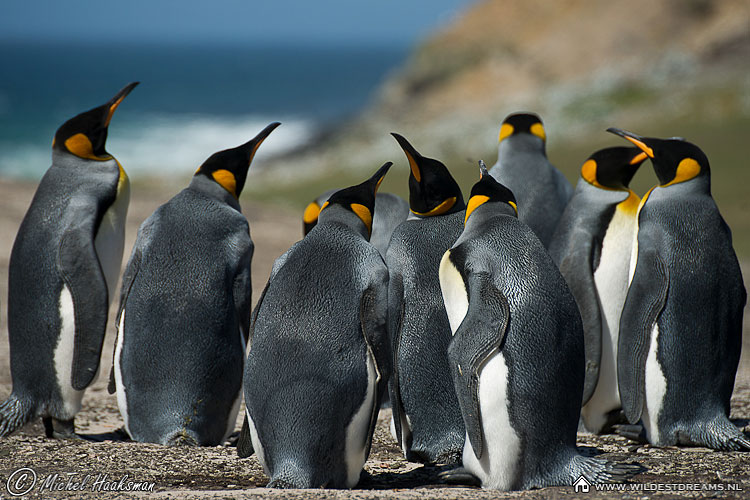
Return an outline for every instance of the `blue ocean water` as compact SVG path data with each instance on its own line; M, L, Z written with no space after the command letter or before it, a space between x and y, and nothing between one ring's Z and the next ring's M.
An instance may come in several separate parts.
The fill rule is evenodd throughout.
M403 47L293 46L101 46L94 44L0 43L0 176L39 179L50 165L50 145L56 129L65 121L76 114L104 103L128 82L142 82L118 108L110 125L107 149L121 161L129 173L164 175L183 170L190 173L213 152L243 143L272 121L281 121L282 125L266 140L258 156L278 153L305 143L319 130L355 113L365 105L386 75L404 59L407 49Z

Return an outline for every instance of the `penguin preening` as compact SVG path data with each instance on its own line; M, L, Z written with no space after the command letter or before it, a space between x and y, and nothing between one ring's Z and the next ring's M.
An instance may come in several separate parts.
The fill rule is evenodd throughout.
M465 229L450 250L445 252L440 265L440 284L453 335L448 351L452 375L466 428L466 439L463 451L463 468L443 473L442 477L452 482L478 481L483 488L510 490L572 484L582 475L592 482L621 480L639 471L639 465L613 464L599 458L581 456L576 449L576 436L583 385L584 358L582 324L575 301L559 271L540 241L527 225L518 219L513 193L493 178L480 161L482 176L472 189L466 212Z
M8 301L8 325L13 390L9 398L0 405L0 436L5 436L36 417L42 417L47 437L74 437L74 417L80 409L84 391L93 381L99 370L109 305L113 297L122 259L125 223L130 194L128 177L120 164L105 148L109 123L116 109L138 83L134 82L126 86L105 104L80 114L64 123L56 132L52 147L52 164L42 179L17 234L10 259Z
M609 432L614 423L621 423L621 407L617 383L617 348L620 316L627 292L630 262L635 226L635 216L640 199L628 186L641 164L648 157L640 149L633 147L612 147L597 151L584 162L577 187L559 222L549 247L549 252L572 291L582 316L586 357L586 371L583 398L582 418L587 429L593 433Z
M647 442L658 446L695 445L724 450L750 450L750 440L729 421L730 400L742 345L742 324L746 293L738 261L732 245L731 231L723 219L711 195L709 160L699 147L685 140L642 137L619 129L609 128L611 132L626 138L650 157L660 184L652 188L641 200L637 214L636 238L630 265L630 282L621 317L618 347L618 385L623 409L630 424L618 427L618 432L632 438L641 437L641 426L634 425L640 420Z
M370 242L376 247L384 258L392 234L396 227L409 216L409 205L404 199L397 195L390 193L378 192L375 199L375 204ZM308 234L316 224L321 208L328 199L337 190L330 190L322 194L307 205L303 215L303 234Z
M573 187L561 172L548 161L546 153L546 131L539 116L532 113L515 113L506 117L501 126L499 135L498 160L489 172L493 177L513 192L518 202L519 218L529 226L547 248L560 218L573 192Z
M275 262L267 285L254 311L249 351L244 378L246 417L238 444L238 454L243 458L253 449L270 480L268 486L282 488L352 488L357 484L369 452L381 396L385 390L391 363L387 337L388 271L377 249L369 243L377 188L390 167L390 162L382 166L369 180L333 194L323 206L316 226Z
M393 410L393 432L407 459L412 461L454 463L459 461L464 439L464 425L448 367L447 350L451 336L449 322L441 296L438 272L441 256L455 241L462 231L465 206L460 188L441 161L422 156L403 136L393 134L406 155L410 168L409 183L411 216L394 230L385 258L389 273L389 328L394 359L394 367L390 385L390 397Z
M124 275L117 323L118 329L110 388L110 393L115 392L126 431L134 440L172 445L219 445L233 431L240 403L243 366L251 312L251 261L254 249L247 220L241 212L239 197L245 183L248 169L259 146L280 123L272 123L246 144L212 154L198 169L187 187L158 209L142 224Z

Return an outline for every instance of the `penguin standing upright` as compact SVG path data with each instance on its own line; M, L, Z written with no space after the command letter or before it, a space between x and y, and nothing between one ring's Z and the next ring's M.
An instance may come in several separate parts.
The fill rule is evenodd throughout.
M390 385L390 397L393 410L393 432L408 461L454 463L459 461L464 439L463 422L448 368L447 349L451 337L450 327L440 293L438 271L441 257L461 233L465 206L459 186L441 162L421 155L401 135L393 134L405 153L410 166L409 186L411 215L393 233L386 257L389 274L389 328L394 358L394 368Z
M442 258L439 275L442 293L454 335L448 349L451 371L466 427L466 442L463 453L463 468L443 474L448 480L474 476L486 488L506 490L536 488L557 485L570 485L582 475L592 482L622 479L638 471L640 467L632 465L615 465L598 458L581 456L576 449L576 435L583 385L584 358L582 325L575 301L559 271L541 243L528 226L518 219L513 194L483 170L481 179L473 187L466 211L465 229L454 245Z
M369 451L376 420L380 396L384 391L391 366L387 338L387 292L388 272L378 250L368 242L372 225L376 190L392 163L386 163L369 180L333 194L324 205L315 228L275 262L267 285L253 313L251 341L244 377L246 418L238 445L238 455L247 456L251 443L262 466L271 479L267 486L281 488L352 488L357 484Z
M109 307L119 275L123 251L125 222L129 200L129 180L121 165L105 148L109 123L117 107L139 82L134 82L126 86L105 104L78 115L64 123L56 132L52 147L52 165L42 179L16 236L10 259L8 301L8 326L13 390L9 398L0 405L0 436L5 436L36 417L42 417L47 437L74 437L74 417L80 409L84 391L93 381L98 372Z
M549 247L549 252L568 284L576 300L583 320L586 367L582 415L586 428L594 433L609 432L613 424L619 422L621 405L617 385L616 359L620 316L627 292L630 260L635 226L635 217L640 198L627 187L647 155L637 148L612 147L597 151L584 162L576 190L560 220Z
M409 216L409 205L404 199L396 194L380 192L376 195L370 243L376 247L384 258L393 232L397 226ZM321 208L328 199L337 190L330 190L322 194L307 205L303 215L303 231L305 235L316 225Z
M532 113L515 113L506 117L501 126L499 135L498 160L489 172L493 177L513 192L518 202L519 218L529 226L547 248L559 219L573 193L573 187L561 172L548 161L546 154L546 132L539 116Z
M171 445L219 445L233 430L240 402L243 364L251 310L251 261L254 248L246 218L242 215L238 199L245 183L249 166L259 146L279 124L273 122L246 144L211 155L197 170L189 186L159 208L142 224L124 275L117 322L118 331L109 393L115 392L126 430L133 440Z
M637 235L630 266L630 283L621 317L618 347L618 383L623 409L631 425L641 420L647 441L658 446L695 445L724 450L750 450L750 440L729 421L730 402L742 343L742 324L746 293L739 264L732 245L731 231L720 214L710 192L710 169L707 157L698 146L680 139L662 139L641 137L626 131L611 128L607 130L631 141L650 157L660 184L652 188L642 199L637 214ZM639 437L640 426L628 425L619 427L618 432L629 437Z

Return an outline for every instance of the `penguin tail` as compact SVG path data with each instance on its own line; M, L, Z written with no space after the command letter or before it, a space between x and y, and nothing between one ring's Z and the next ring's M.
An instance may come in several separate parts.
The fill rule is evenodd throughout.
M13 392L9 398L0 404L0 437L5 437L30 421L34 415L34 407L26 401L17 397Z
M197 435L193 431L183 428L169 434L165 440L164 444L168 446L200 446L200 444Z
M646 470L643 466L637 463L614 463L600 458L575 455L571 462L571 484L576 481L582 476L586 478L591 484L617 482L623 482L633 476Z

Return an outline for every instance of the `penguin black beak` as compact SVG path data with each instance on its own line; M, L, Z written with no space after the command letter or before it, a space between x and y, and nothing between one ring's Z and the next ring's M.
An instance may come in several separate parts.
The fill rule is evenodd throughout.
M654 154L653 149L646 144L646 139L631 132L626 131L618 128L611 127L606 130L609 132L622 137L626 139L635 145L639 148L650 158L654 158Z
M392 162L387 162L370 178L369 182L375 184L374 190L374 194L376 194L385 176L393 164Z
M250 153L248 163L252 162L252 160L258 148L263 141L269 136L272 131L278 127L282 123L278 122L273 122L267 126L259 133L255 137L249 141L243 146L247 147Z
M484 161L483 160L479 160L480 177L480 181L485 175L488 175L488 170Z
M396 133L390 133L397 141L406 155L409 162L412 173L417 182L421 182L421 173L418 164L418 159L423 158L404 137Z
M104 122L104 126L107 128L115 111L120 104L124 99L140 82L136 82L132 82L119 91L107 104L107 115Z

